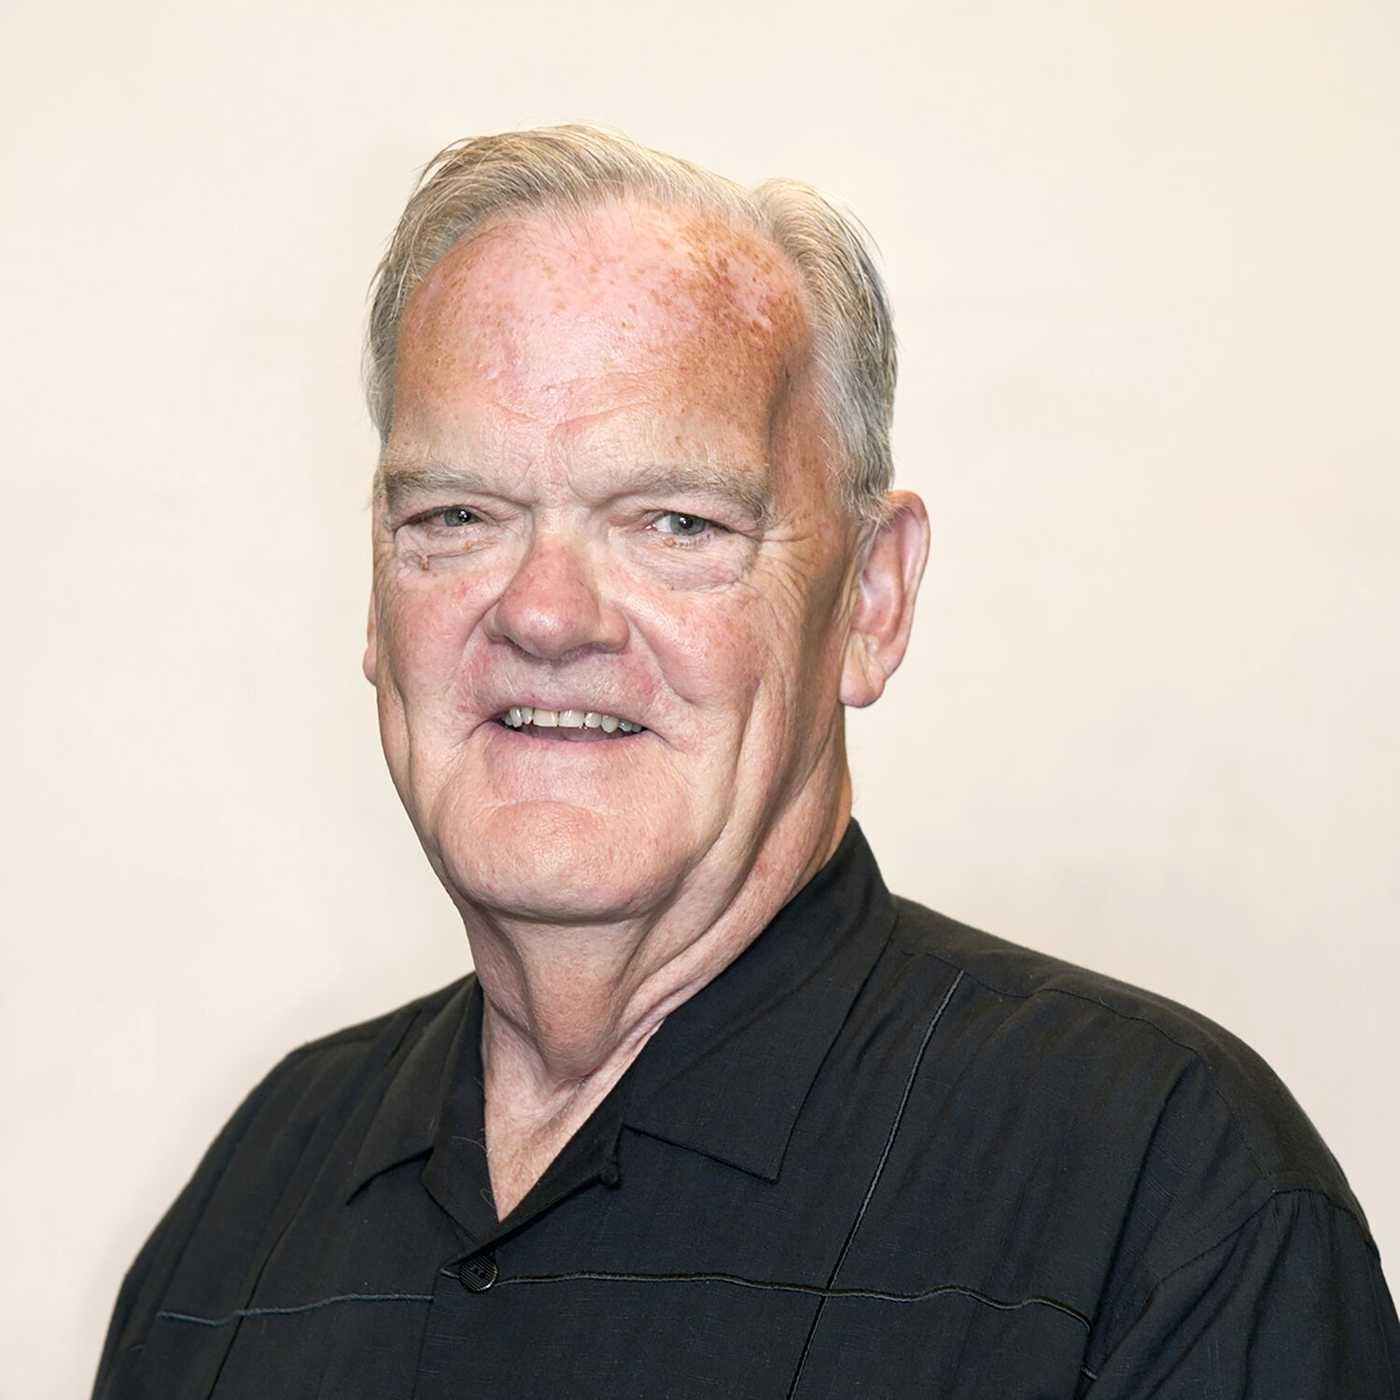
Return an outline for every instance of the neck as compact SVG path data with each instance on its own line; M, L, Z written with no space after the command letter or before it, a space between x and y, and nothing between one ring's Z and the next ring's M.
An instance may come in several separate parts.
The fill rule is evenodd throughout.
M849 823L851 800L849 776L843 761L838 780L819 799L794 802L768 827L755 847L739 853L721 840L697 863L665 905L636 918L605 925L541 924L464 906L468 935L485 1001L482 1052L488 1104L510 1104L513 1117L539 1122L573 1114L583 1102L595 1107L670 1012L702 988L748 947L778 912L830 857Z

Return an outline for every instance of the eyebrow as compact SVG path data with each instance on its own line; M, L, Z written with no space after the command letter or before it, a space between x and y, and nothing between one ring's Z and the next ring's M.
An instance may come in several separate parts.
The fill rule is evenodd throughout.
M675 462L650 464L629 470L610 495L697 495L722 498L738 507L756 528L766 528L774 522L774 510L766 463L761 474L750 468L720 463ZM486 495L499 494L496 484L472 467L438 463L399 466L390 461L380 463L374 478L373 496L393 514L413 498L458 492Z

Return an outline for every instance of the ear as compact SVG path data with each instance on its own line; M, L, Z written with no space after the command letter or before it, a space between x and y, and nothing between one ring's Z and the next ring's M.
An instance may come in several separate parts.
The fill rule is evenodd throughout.
M881 696L886 682L903 660L912 626L916 598L929 553L930 527L925 505L916 493L901 491L886 496L886 516L867 546L856 584L857 594L851 614L840 684L840 702L851 707L867 707Z
M367 622L367 640L362 662L363 674L372 686L377 686L378 658L377 629L377 615L376 600L371 589Z

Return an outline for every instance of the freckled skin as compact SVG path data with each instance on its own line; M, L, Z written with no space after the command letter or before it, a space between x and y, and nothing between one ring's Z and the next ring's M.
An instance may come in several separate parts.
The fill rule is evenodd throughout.
M734 957L827 857L844 828L851 804L839 701L870 703L898 656L869 684L871 650L847 641L860 589L849 526L833 495L806 386L808 325L796 272L762 240L683 213L612 203L568 224L542 215L498 225L447 253L412 296L401 323L387 466L467 465L485 480L484 491L433 493L399 519L377 502L367 675L377 688L381 733L392 777L433 867L462 912L486 995L487 1136L499 1205L520 1194L673 1007ZM679 462L741 466L772 490L772 520L760 528L710 501L629 492L639 467ZM510 735L494 719L510 702L563 692L647 726L647 735L586 745ZM657 529L665 511L683 511L732 526L691 547ZM454 531L423 513L459 505L472 511L470 528Z

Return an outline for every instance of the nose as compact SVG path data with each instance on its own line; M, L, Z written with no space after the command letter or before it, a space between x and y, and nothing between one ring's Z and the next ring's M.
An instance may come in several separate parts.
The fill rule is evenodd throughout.
M485 631L493 640L509 642L531 656L556 662L584 650L620 651L627 640L627 623L621 613L603 600L586 542L568 533L535 531L526 554L484 619Z

